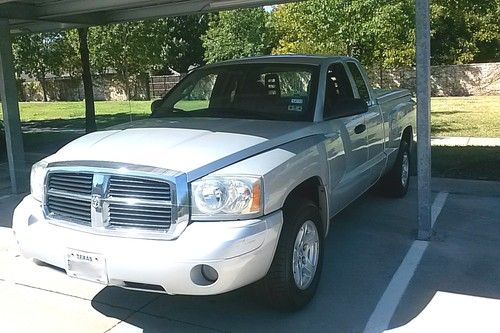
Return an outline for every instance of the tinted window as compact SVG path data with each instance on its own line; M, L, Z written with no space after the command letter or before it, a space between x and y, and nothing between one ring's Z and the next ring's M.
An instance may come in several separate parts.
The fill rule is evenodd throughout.
M345 101L354 99L352 87L348 76L345 68L342 63L334 63L328 68L325 95L325 119L332 116L336 106Z
M315 66L294 64L244 64L240 65L231 65L215 66L199 69L190 74L167 95L155 116L174 117L220 117L288 120L306 120L311 121L313 117L319 67Z
M360 71L358 67L355 63L351 62L348 62L347 64L350 71L352 75L359 93L360 97L367 102L369 102L370 98L368 90L366 84Z

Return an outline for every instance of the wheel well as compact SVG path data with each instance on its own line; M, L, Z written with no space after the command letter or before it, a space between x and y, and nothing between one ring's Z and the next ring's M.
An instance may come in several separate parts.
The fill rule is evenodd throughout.
M323 224L325 235L327 234L329 225L328 204L326 189L322 181L319 177L311 177L298 185L289 193L285 201L283 206L286 210L287 205L293 205L296 200L300 200L300 198L306 198L311 200L318 206Z
M412 128L413 127L409 126L405 128L402 134L401 140L407 142L411 149L413 139L412 136Z

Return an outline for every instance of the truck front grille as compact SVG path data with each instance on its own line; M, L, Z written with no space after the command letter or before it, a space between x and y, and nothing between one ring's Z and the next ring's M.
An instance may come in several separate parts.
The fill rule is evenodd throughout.
M111 234L126 229L137 229L145 231L166 234L171 227L173 214L172 195L172 184L162 179L149 178L116 174L83 172L49 172L45 200L45 211L49 217L63 223L77 224L81 227L87 227L91 230L107 231ZM131 230L125 230L129 235Z
M156 230L162 230L166 231L169 229L171 222L171 208L167 207L135 206L124 205L122 204L110 203L109 210L110 217L109 222L110 226L115 227L137 227Z
M47 207L50 214L57 218L69 221L75 223L87 226L91 226L91 206L90 197L88 200L84 199L68 198L63 197L51 194L49 194L47 198Z
M141 179L132 177L114 176L110 176L109 197L133 198L151 200L159 200L170 201L171 199L170 187L168 183L147 179Z
M87 173L56 173L54 174L50 174L48 180L48 185L49 189L64 191L67 191L73 193L87 195L91 195L92 188L93 174Z

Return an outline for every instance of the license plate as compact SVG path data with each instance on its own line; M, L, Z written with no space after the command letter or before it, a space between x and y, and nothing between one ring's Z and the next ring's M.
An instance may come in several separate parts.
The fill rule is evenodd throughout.
M99 254L76 250L68 249L66 257L66 271L69 276L106 284L108 283L108 279L106 271L106 262L104 256Z

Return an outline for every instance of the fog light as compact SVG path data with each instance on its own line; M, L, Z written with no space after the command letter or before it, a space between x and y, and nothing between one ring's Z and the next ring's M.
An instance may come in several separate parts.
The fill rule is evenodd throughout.
M213 283L213 282L217 281L218 277L218 273L217 272L213 267L206 265L202 265L201 268L201 272L204 278L209 281Z
M200 264L195 266L191 269L190 276L193 283L199 286L208 286L214 284L218 279L218 273L213 267L204 264Z

